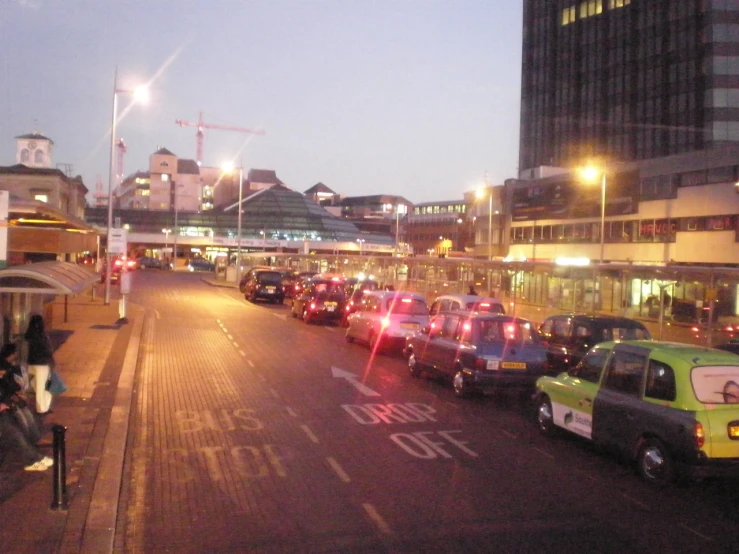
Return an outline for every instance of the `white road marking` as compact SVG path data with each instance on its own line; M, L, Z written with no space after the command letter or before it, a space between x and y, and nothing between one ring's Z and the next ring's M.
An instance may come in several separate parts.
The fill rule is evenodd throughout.
M298 417L298 415L291 407L287 407L286 410L290 416L291 415L293 417Z
M227 333L228 333L228 331L226 327L224 326L222 326L222 330Z
M235 341L232 341L232 344L235 346L233 347L239 348L239 344Z
M331 467L342 481L346 483L352 482L348 475L339 464L333 457L327 457L327 461Z
M640 501L628 495L622 493L622 496L628 500L639 506L647 511L650 507Z
M274 389L270 388L270 392L275 398L279 399L280 397L279 393Z
M240 350L238 351L241 356L244 357L246 356L246 353L242 350Z
M335 328L331 327L323 327L327 330L331 332L335 332L336 330Z
M365 510L370 518L376 523L379 529L382 533L389 534L391 533L389 526L376 510L373 505L368 503L365 503L362 505Z
M686 525L682 524L680 524L683 528L696 535L708 541L712 540L712 538L705 535L697 531Z
M253 361L249 360L247 360L247 362L253 369L255 366L255 365Z
M307 425L300 425L301 429L305 432L312 442L316 443L316 444L320 442L318 438L311 430Z
M273 315L278 318L279 318L284 321L288 320L287 319L287 317L285 314L281 314L272 312L272 316Z
M517 435L509 432L505 430L501 430L503 434L504 434L510 438L515 439L517 438Z
M366 396L380 396L380 394L358 381L356 375L336 367L331 366L332 376L335 378L342 378L347 380L351 384L360 392Z
M535 447L533 447L534 450L547 457L553 460L556 458L551 454L545 451Z
M228 339L233 341L233 336L231 334L227 334L227 337Z

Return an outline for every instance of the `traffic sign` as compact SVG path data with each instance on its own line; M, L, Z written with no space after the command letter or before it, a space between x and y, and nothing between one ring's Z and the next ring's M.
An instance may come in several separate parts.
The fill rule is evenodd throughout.
M114 228L109 230L108 241L108 252L111 254L118 254L125 255L127 252L127 230L122 228Z

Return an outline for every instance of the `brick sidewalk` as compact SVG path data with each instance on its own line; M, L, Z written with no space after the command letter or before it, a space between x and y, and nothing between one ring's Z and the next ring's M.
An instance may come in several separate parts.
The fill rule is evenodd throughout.
M89 293L68 299L66 322L63 298L54 300L49 331L56 348L55 355L59 371L67 385L67 392L53 400L52 412L43 417L43 436L40 443L42 451L50 457L52 452L52 425L58 424L66 426L66 451L68 510L51 510L53 470L37 473L25 472L18 460L8 456L0 470L0 552L26 553L81 552L84 544L91 544L89 537L95 525L90 523L93 512L117 511L117 493L111 496L100 483L98 469L115 465L116 456L122 459L123 451L115 452L109 445L118 447L114 437L107 436L109 428L121 435L120 418L127 426L126 393L130 407L130 390L119 391L119 378L133 355L134 370L137 352L130 353L129 341L137 346L136 333L140 334L144 311L129 306L128 325L115 324L119 317L117 295L107 307L100 298L93 299ZM107 494L106 505L89 510L95 494ZM102 470L99 474L106 479L120 480L120 475L104 475ZM104 552L104 548L94 547L87 551ZM127 429L123 429L123 447Z

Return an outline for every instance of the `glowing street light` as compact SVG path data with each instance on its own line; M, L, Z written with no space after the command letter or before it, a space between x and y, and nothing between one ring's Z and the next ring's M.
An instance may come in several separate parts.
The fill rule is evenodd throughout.
M605 213L606 193L606 188L607 184L606 179L606 171L605 167L600 167L591 165L581 168L579 172L582 178L585 182L594 183L600 181L601 189L601 207L600 230L600 257L599 264L603 265L604 255Z
M170 232L171 234L171 229L167 228L166 229L162 229L162 233L166 234L165 235L165 249L164 247L165 258L168 251L168 237Z
M111 282L111 267L112 259L110 251L110 246L111 242L110 237L113 220L113 194L115 174L114 164L116 143L117 111L117 102L118 94L128 94L132 95L135 101L144 102L148 101L148 90L146 86L140 86L133 89L122 89L118 88L117 75L117 66L114 75L113 100L110 149L109 172L108 210L107 219L107 240L108 247L106 251L106 266L105 295L104 302L106 305L110 304Z

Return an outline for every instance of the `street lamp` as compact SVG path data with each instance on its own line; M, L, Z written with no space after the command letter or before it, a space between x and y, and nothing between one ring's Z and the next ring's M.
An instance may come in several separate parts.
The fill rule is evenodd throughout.
M362 246L365 241L365 239L361 239L360 238L356 239L359 244L359 254L361 257L362 253Z
M117 97L119 93L124 93L133 95L134 99L144 102L148 99L148 90L145 86L141 86L134 89L119 89L117 81L117 66L114 75L113 99L110 149L109 172L108 210L107 217L107 237L106 260L105 296L104 301L105 305L110 304L112 263L110 248L110 237L113 220L113 199L114 179L115 173L114 164L116 143L117 111Z
M492 190L488 188L487 193L481 189L476 191L476 196L479 200L483 198L487 195L489 201L488 204L488 259L492 261L492 217L493 213L492 204L493 199L492 196Z
M605 216L606 192L606 172L605 168L593 166L586 166L580 170L580 174L586 182L597 182L600 176L601 192L600 244L600 256L599 265L603 265L604 255Z
M166 234L165 235L165 246L164 250L165 258L168 250L168 236L171 231L171 229L167 228L166 229L162 229L162 233Z
M239 168L238 210L237 219L237 252L236 275L236 282L240 283L241 265L241 257L242 213L243 176L243 163ZM223 165L224 172L233 176L234 169L233 165L229 163Z
M178 224L178 215L177 188L184 188L184 184L178 184L173 181L174 189L174 222L173 249L173 256L172 269L176 271L177 261L177 238L179 233Z

